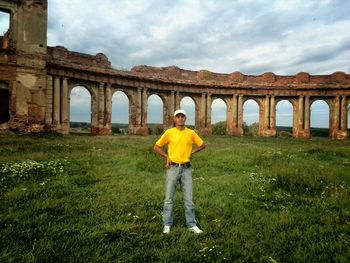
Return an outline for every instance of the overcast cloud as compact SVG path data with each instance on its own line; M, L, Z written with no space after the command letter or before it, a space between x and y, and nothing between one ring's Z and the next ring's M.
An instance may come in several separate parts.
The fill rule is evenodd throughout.
M281 75L292 75L302 71L312 74L328 74L338 71L350 72L350 37L348 33L350 26L350 1L330 0L301 1L297 0L257 1L193 0L166 1L144 0L137 1L91 0L49 0L48 46L62 45L70 50L93 54L102 52L107 55L115 68L129 69L136 65L166 66L175 65L184 69L195 70L206 69L214 72L229 73L240 70L243 74L258 75L268 71ZM119 99L113 96L113 105L112 122L128 122L127 97L120 94ZM328 127L328 107L322 103L314 103L311 109L312 126ZM163 119L161 99L151 95L149 99L148 121L161 123ZM292 108L290 103L280 102L277 108L277 125L292 125ZM212 123L226 119L226 107L223 101L218 100L213 102ZM257 122L258 108L251 100L244 107L244 118L247 123ZM194 125L194 102L186 98L180 105L189 112L188 122Z
M273 72L280 75L293 75L301 71L313 74L328 74L338 71L350 72L350 0L239 0L235 1L223 0L175 0L167 1L145 0L49 0L48 29L48 46L64 46L70 50L91 54L102 52L108 56L114 68L129 69L136 65L166 66L175 65L181 68L192 70L206 69L215 72L228 73L239 71L244 74L259 75L265 72ZM225 107L222 102L215 106L213 120L223 120ZM149 116L150 122L153 117Z
M245 74L260 74L271 71L277 74L285 75L295 74L304 70L312 74L328 74L337 71L350 72L350 37L348 33L350 26L350 1L326 1L318 0L314 1L282 0L251 1L243 0L239 1L209 0L158 1L146 0L135 1L95 0L49 0L48 42L49 46L62 45L71 50L94 54L102 52L108 56L114 67L129 69L135 65L144 64L155 66L163 66L176 65L182 68L194 70L206 69L210 71L228 73L235 71L240 71Z

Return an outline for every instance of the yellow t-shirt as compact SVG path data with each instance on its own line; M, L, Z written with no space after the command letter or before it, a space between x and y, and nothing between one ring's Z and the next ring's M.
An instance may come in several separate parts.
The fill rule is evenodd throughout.
M187 128L180 130L175 127L170 129L166 130L156 143L157 146L162 147L166 144L168 144L168 155L171 161L178 163L185 163L190 161L190 157L192 150L192 145L195 144L199 147L203 145L203 141L194 130Z

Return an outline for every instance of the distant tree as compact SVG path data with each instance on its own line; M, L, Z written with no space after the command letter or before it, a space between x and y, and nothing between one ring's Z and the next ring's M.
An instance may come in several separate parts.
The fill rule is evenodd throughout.
M247 123L245 122L243 122L243 133L246 135L248 135L249 131L249 127Z
M115 133L120 134L121 132L120 128L118 127L112 127L112 133Z
M217 135L225 135L227 134L226 129L226 121L221 121L219 122L218 122L212 125L212 134Z
M153 125L151 129L151 133L149 134L158 135L159 135L163 133L163 125L158 124L154 124L156 125Z
M255 122L256 123L251 123L253 124L249 125L249 135L254 136L258 136L259 128L259 123Z
M291 133L287 131L281 130L283 131L279 131L277 134L278 137L292 137L292 133Z

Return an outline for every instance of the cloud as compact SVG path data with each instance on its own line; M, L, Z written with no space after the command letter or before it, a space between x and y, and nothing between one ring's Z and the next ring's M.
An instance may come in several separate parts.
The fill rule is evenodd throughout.
M350 39L347 32L350 27L350 1L332 0L318 0L254 1L240 0L236 1L212 0L205 1L195 0L162 1L150 0L129 1L97 0L49 0L48 32L48 44L52 46L61 45L71 50L91 54L102 52L107 55L115 68L129 69L133 66L143 64L155 66L166 66L173 65L192 70L206 69L215 72L230 73L234 71L240 71L245 74L259 75L265 72L273 72L280 75L292 75L304 71L314 74L328 74L338 71L350 72Z
M344 55L350 58L348 43L341 49L338 44L345 35L350 23L349 13L343 11L350 5L341 1L286 1L272 1L268 3L264 1L161 1L138 1L137 6L129 1L62 1L52 0L49 4L49 45L64 45L70 49L93 54L100 52L106 53L115 67L129 68L138 64L145 64L157 66L177 65L184 68L196 70L205 68L212 71L229 73L238 70L248 74L260 74L271 70L279 74L294 74L301 71L309 71L313 74L323 74L325 66L316 68L310 66L310 62L331 61L337 56ZM337 68L332 68L327 71L348 70L348 63L341 61Z

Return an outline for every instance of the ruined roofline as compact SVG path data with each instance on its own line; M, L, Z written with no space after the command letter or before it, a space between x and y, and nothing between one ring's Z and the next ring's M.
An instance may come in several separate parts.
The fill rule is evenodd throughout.
M180 79L207 80L209 81L212 80L228 82L233 81L237 82L252 81L255 79L262 79L268 82L274 82L285 79L286 80L292 80L291 83L308 83L313 82L312 79L319 78L331 83L336 82L336 83L343 82L341 83L348 82L350 85L350 75L340 71L337 71L331 74L327 75L311 75L306 72L300 72L294 75L277 75L272 72L266 72L260 75L246 75L240 72L236 71L229 74L212 72L204 69L203 70L195 71L182 69L176 66L160 67L156 67L144 65L139 65L132 68L131 71L139 75L145 75L143 76L151 75L158 76L163 78L176 79Z
M350 75L343 72L335 72L329 75L311 75L306 72L301 72L295 75L276 75L271 72L267 72L261 75L245 75L240 72L234 72L230 74L214 73L207 70L194 71L182 69L176 66L160 67L156 67L144 65L135 66L129 71L114 69L108 59L104 54L100 53L93 55L70 51L63 47L59 46L55 47L48 47L47 58L47 67L62 67L68 69L73 69L107 75L156 82L201 86L212 86L232 88L233 87L254 85L259 86L284 87L288 86L298 88L338 87L340 84L342 89L350 89Z
M91 55L83 53L71 51L62 46L50 47L48 45L47 50L47 62L61 62L59 61L67 62L73 64L88 65L88 66L104 68L111 68L111 63L108 59L107 56L102 53L99 53L95 55Z

